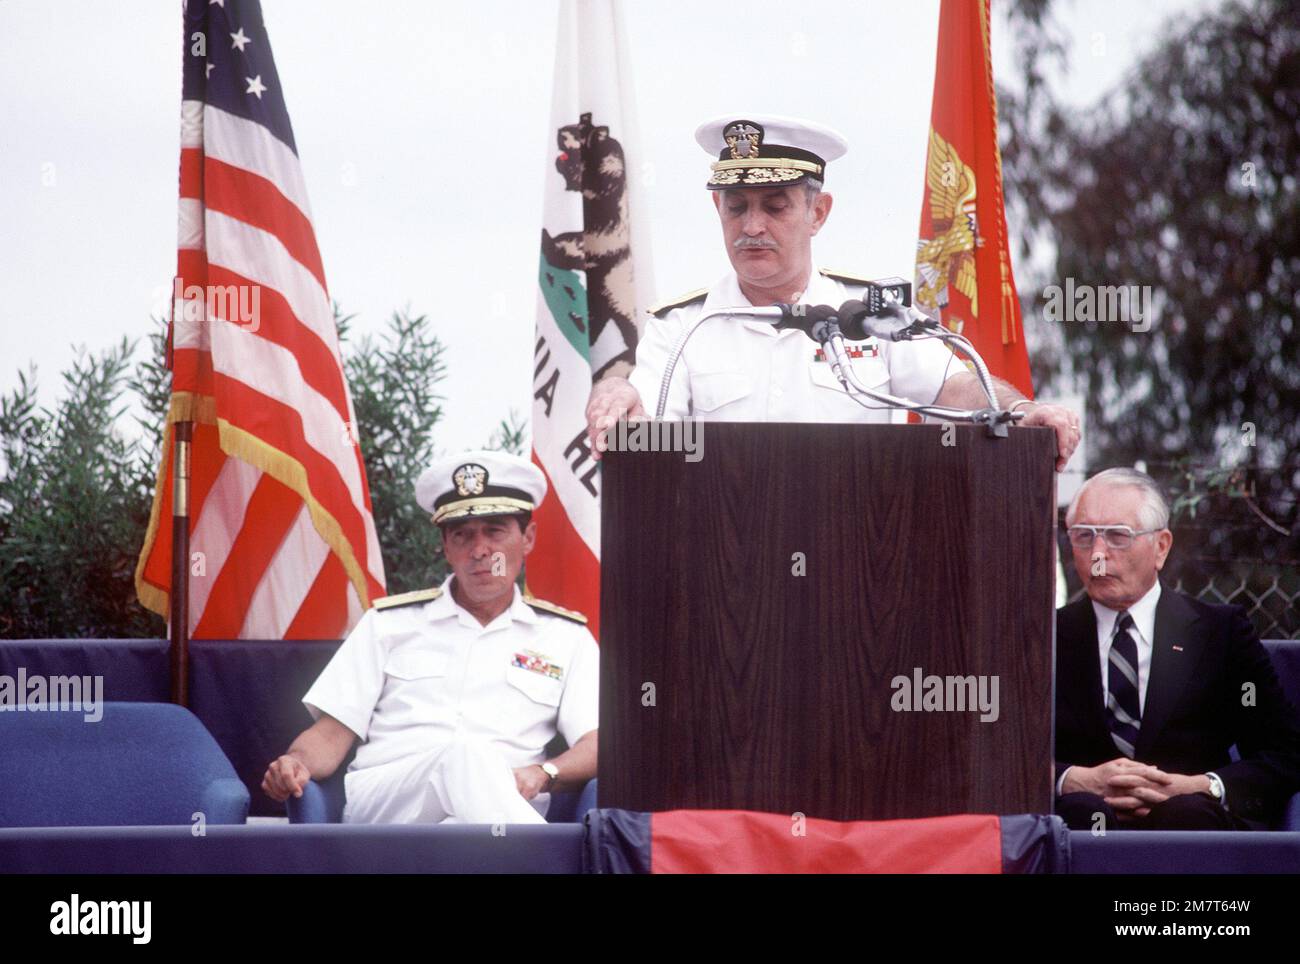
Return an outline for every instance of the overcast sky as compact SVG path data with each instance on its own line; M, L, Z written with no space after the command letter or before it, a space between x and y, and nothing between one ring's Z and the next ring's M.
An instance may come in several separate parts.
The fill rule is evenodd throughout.
M447 350L446 419L435 441L446 450L480 445L511 408L530 415L535 286L543 179L553 168L554 132L548 131L557 0L490 0L478 3L316 0L263 0L265 17L296 137L331 295L357 317L353 332L377 330L396 307L430 315ZM75 342L96 351L125 335L142 337L166 304L175 267L181 42L179 1L0 0L0 391L13 388L19 368L38 363L44 402L53 403ZM836 210L814 249L819 263L880 276L912 276L934 68L938 2L747 2L742 6L662 0L627 5L644 162L632 168L648 198L656 289L665 297L708 284L728 268L704 185L709 160L691 138L699 121L730 111L808 116L842 131L851 151L827 172ZM1077 106L1093 103L1159 38L1164 22L1215 5L1205 0L1058 0L1057 16L1073 38L1072 69L1063 90ZM999 79L1014 71L996 0L992 40Z

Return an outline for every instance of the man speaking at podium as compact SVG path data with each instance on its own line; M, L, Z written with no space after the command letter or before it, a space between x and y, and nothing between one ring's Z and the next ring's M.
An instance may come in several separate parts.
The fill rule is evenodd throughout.
M597 459L604 447L603 433L620 418L653 415L668 357L680 334L702 314L730 306L786 304L837 305L864 294L866 279L814 269L810 243L828 219L834 199L822 189L827 164L848 151L844 138L830 129L805 121L761 115L729 115L699 126L695 139L715 160L709 182L733 271L712 285L657 308L642 334L631 376L605 378L593 388L586 415L592 451ZM798 329L778 330L762 319L721 316L697 330L677 363L664 417L735 421L831 422L891 422L895 410L870 400L853 398L842 389L823 353ZM978 379L937 339L892 342L872 339L847 345L860 384L925 404L977 410L988 406ZM1061 471L1080 439L1079 419L1065 408L1028 401L1009 383L994 379L1000 406L1026 410L1021 425L1053 427L1058 437L1057 471Z

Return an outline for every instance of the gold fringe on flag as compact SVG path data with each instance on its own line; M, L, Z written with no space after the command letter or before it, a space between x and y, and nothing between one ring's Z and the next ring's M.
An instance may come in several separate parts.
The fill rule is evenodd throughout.
M138 599L146 608L166 618L169 612L170 594L144 581L143 572L153 546L160 522L163 484L172 453L172 424L183 420L217 426L220 449L228 456L238 458L267 474L296 493L307 507L315 528L332 552L339 558L364 610L371 606L366 573L357 559L351 544L344 536L338 520L311 494L305 468L298 460L242 429L216 416L215 398L188 392L177 392L172 395L164 435L164 446L144 546L137 563L135 581Z

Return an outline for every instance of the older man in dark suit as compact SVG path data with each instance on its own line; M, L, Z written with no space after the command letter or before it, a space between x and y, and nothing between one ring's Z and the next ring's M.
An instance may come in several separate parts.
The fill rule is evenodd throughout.
M1073 829L1265 829L1276 820L1289 797L1300 788L1300 720L1283 693L1270 659L1241 607L1208 604L1162 587L1158 577L1172 545L1168 505L1151 477L1132 469L1110 469L1085 482L1066 515L1074 561L1088 596L1057 611L1056 743L1057 811ZM1229 756L1235 744L1240 759Z

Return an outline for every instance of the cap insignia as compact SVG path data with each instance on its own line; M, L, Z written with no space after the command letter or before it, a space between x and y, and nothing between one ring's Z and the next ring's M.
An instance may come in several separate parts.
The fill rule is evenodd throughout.
M458 495L464 497L480 495L484 492L489 472L482 466L471 462L458 467L453 474L453 480Z
M747 121L735 121L724 130L724 139L730 150L730 159L746 159L759 157L763 131L761 127Z

